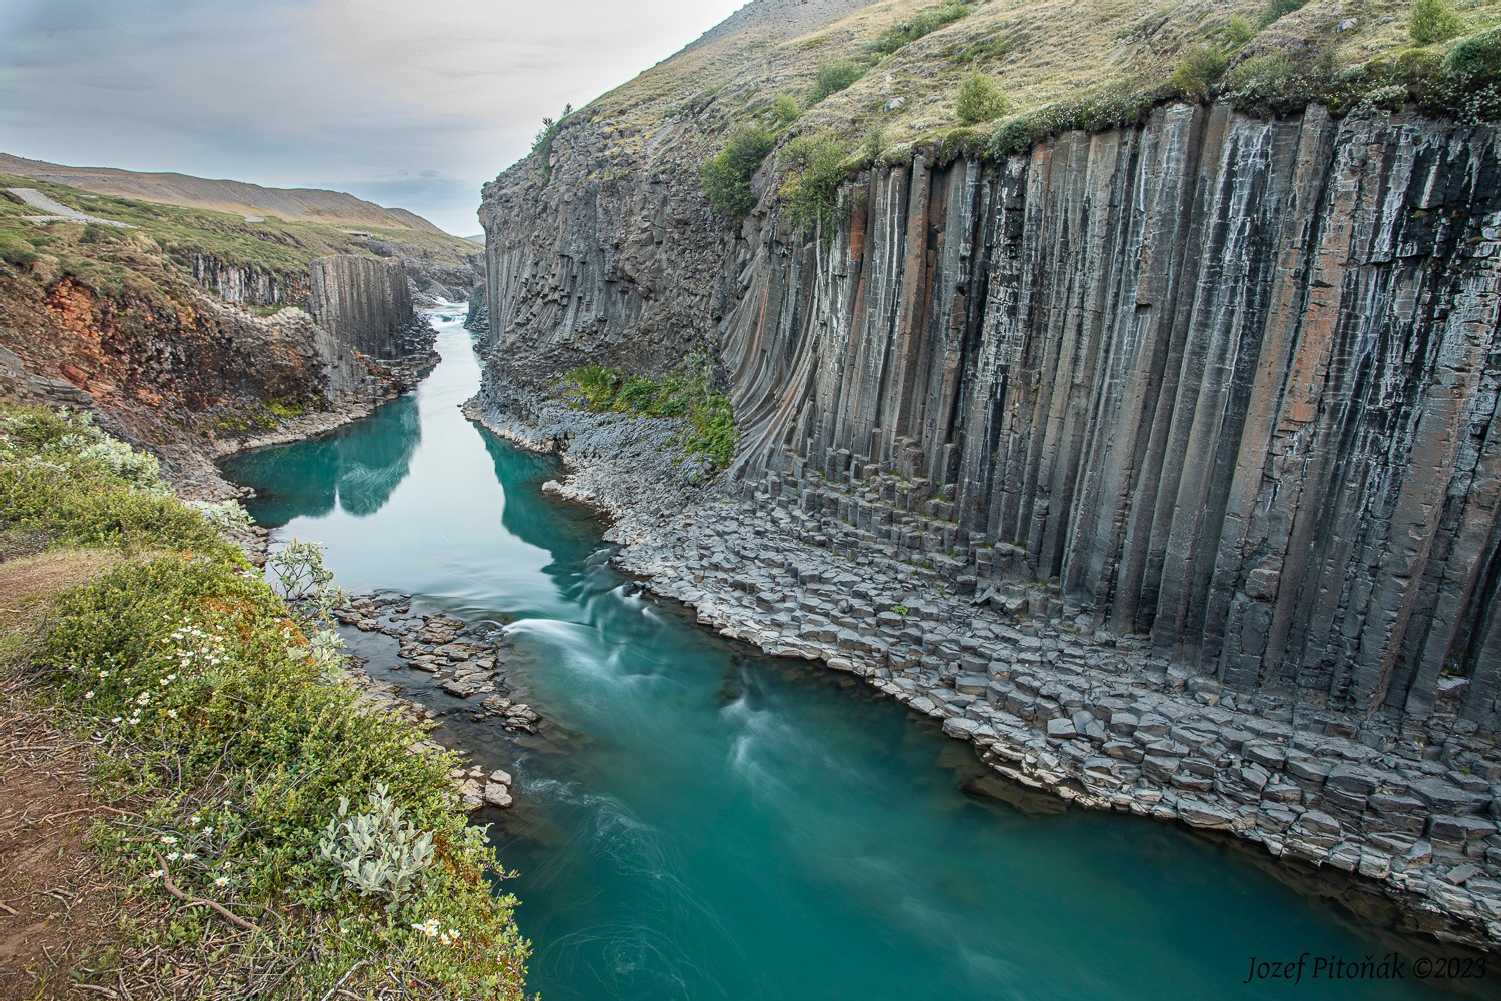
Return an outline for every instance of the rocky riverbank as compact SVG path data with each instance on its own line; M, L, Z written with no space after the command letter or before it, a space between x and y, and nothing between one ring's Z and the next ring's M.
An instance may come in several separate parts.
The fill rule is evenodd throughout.
M1014 584L976 589L911 555L860 541L835 502L809 511L763 489L742 497L697 484L675 450L673 422L583 413L513 386L470 402L465 413L518 446L562 455L567 481L545 488L561 498L594 505L615 520L606 538L623 545L614 562L656 594L689 604L701 622L774 655L801 657L853 674L917 712L942 720L945 734L973 743L979 756L1005 778L1086 807L1118 810L1224 833L1264 846L1273 856L1350 873L1360 885L1400 904L1406 929L1489 950L1501 945L1501 838L1497 824L1501 752L1456 712L1461 685L1442 688L1450 702L1420 721L1389 714L1355 717L1323 708L1314 694L1238 693L1152 652L1148 638L1111 633L1094 610L1064 600L1054 586Z

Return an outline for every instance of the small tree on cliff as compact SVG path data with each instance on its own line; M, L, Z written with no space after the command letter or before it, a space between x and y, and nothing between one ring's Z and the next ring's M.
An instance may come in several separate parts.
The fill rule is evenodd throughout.
M748 213L756 204L749 182L774 145L774 138L770 132L758 126L742 126L733 133L722 150L703 165L701 175L703 191L713 207L727 217L738 219Z

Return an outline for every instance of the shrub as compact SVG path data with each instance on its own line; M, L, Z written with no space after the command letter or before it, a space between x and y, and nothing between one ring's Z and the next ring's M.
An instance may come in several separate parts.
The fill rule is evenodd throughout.
M537 160L545 181L550 179L551 167L551 149L558 130L563 122L573 111L571 104L566 104L558 119L544 117L540 128L534 136L530 154Z
M1409 34L1416 45L1427 45L1447 40L1458 34L1462 24L1446 0L1415 0L1409 19Z
M962 123L973 124L993 120L1006 113L1009 103L994 80L982 73L970 73L962 82L956 104L956 115Z
M731 218L741 218L755 206L755 200L750 184L752 177L774 145L775 139L766 129L756 126L743 126L732 134L721 151L705 163L701 170L702 189L711 204L720 213Z
M833 94L846 89L857 81L865 74L867 67L852 60L838 60L820 64L808 104L815 104Z
M1241 48L1255 37L1256 31L1246 19L1239 15L1233 15L1219 32L1220 41L1227 51L1234 51Z
M784 92L776 95L772 103L769 116L774 128L784 128L797 120L803 111L801 105L794 95Z
M1058 102L1005 120L993 131L987 147L988 154L998 158L1022 152L1044 138L1071 130L1095 131L1138 124L1145 120L1153 107L1171 93L1164 88L1144 88L1126 80L1098 88L1076 98Z
M885 131L880 125L873 125L866 133L861 142L859 158L866 167L876 164L887 147L887 139Z
M783 163L790 171L780 190L786 216L795 229L806 231L831 224L839 187L847 177L845 161L848 154L839 139L830 132L798 137L787 144L783 152Z
M1465 80L1480 80L1501 77L1501 26L1472 35L1456 43L1444 57L1442 68L1445 73Z
M1285 53L1272 52L1246 60L1238 64L1227 74L1222 90L1236 108L1257 113L1282 113L1299 110L1311 102L1328 96L1331 83L1335 77L1330 57L1326 54L1319 58L1294 60Z
M101 432L86 415L22 408L0 413L0 531L20 531L65 544L118 546L124 548L184 549L219 554L236 552L201 514L175 500L158 478L157 460Z
M1309 0L1270 0L1260 19L1260 27L1266 27L1288 14L1301 9L1307 4Z
M321 856L335 867L338 878L363 896L387 898L387 910L394 910L412 897L417 879L433 860L432 832L420 832L405 818L403 809L393 801L385 784L377 783L369 799L369 812L349 816L350 799L340 796L337 814L328 821L319 844Z
M969 11L964 3L949 3L941 6L926 8L908 19L884 31L870 46L871 50L882 55L887 55L967 15Z
M1169 86L1173 92L1188 98L1201 99L1207 96L1211 87L1223 76L1227 63L1226 55L1218 49L1207 45L1196 45L1187 50L1180 59L1169 81Z

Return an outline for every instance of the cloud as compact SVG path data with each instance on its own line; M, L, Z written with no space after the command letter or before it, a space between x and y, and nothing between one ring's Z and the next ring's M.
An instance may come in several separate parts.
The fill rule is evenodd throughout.
M659 0L645 17L641 5L595 0L552 0L544 5L506 0L242 0L233 4L162 0L0 0L0 151L69 163L185 172L291 186L330 186L318 178L341 178L339 188L411 209L460 234L474 232L479 185L525 152L539 120L569 102L579 106L675 51L738 7L744 0Z

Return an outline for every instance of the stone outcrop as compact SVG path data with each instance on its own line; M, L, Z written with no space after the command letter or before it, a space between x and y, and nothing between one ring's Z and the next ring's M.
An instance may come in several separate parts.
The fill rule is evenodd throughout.
M334 255L313 260L310 266L309 310L318 324L361 352L376 358L393 358L410 352L409 338L417 324L405 269L399 260L370 258L354 255Z

